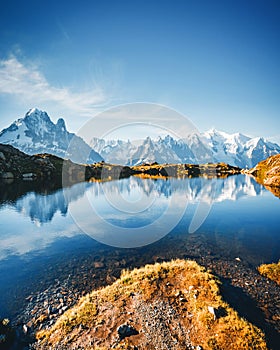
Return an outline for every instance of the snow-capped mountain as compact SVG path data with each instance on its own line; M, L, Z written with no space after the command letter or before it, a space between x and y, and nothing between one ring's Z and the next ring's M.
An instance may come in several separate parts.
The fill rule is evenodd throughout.
M261 137L251 138L240 133L229 134L212 129L204 134L204 136L208 145L212 150L214 159L241 167L243 168L255 166L258 162L263 160L272 155L280 153L280 146L274 143L268 141Z
M27 112L24 118L21 118L12 123L8 128L4 129L0 132L0 143L11 145L28 154L49 153L56 155L60 157L70 159L75 162L80 163L91 163L101 161L102 157L96 152L81 138L72 133L68 132L64 121L61 117L56 124L53 123L47 113L34 108Z
M255 166L260 161L272 155L280 153L280 146L276 144L259 137L251 138L240 133L230 134L212 129L205 133L188 135L183 139L175 139L169 135L162 138L152 139L148 136L145 140L137 141L108 140L93 138L90 144L95 149L96 149L107 162L129 165L134 165L153 162L164 163L194 163L223 162L243 168Z
M114 140L108 140L93 138L90 143L91 146L98 151L107 162L128 165L136 165L144 163L151 163L155 162L162 163L201 163L213 160L211 159L211 153L203 143L199 139L197 143L193 142L189 142L189 146L185 140L176 140L168 135L163 138L160 137L154 140L149 137L143 140L132 141ZM192 135L189 140L199 138L194 135Z

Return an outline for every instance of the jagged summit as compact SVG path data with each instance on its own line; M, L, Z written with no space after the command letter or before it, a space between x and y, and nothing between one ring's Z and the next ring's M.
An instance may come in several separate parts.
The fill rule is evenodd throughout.
M56 126L62 130L63 131L67 130L66 129L66 127L64 119L60 118L57 120Z
M135 165L143 163L150 163L155 161L159 163L195 163L218 162L223 162L243 168L252 167L262 160L274 154L280 153L280 146L270 142L261 137L252 138L239 132L231 134L213 128L202 134L196 133L188 135L183 139L176 139L169 135L159 137L155 139L148 137L140 142L132 142L121 141L117 142L94 138L91 143L92 147L96 149L107 162L117 163L131 165Z
M8 127L0 132L0 143L9 144L28 154L45 153L50 153L64 158L68 158L75 162L86 163L91 163L103 160L103 158L96 152L81 138L72 133L68 132L66 126L64 119L60 118L58 119L56 124L52 122L52 121L47 113L36 108L32 108L25 114L24 118L19 118Z

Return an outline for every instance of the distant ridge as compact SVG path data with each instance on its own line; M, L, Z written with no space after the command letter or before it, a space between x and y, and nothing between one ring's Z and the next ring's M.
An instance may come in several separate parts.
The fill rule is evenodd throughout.
M230 134L212 129L207 132L199 134L186 135L184 139L175 139L169 135L155 139L148 137L140 142L117 140L107 140L95 138L91 140L90 144L107 162L128 165L135 165L154 162L163 163L190 163L199 164L209 162L222 162L243 168L251 168L261 161L272 155L280 153L280 146L275 143L270 142L261 137L251 138L240 133Z

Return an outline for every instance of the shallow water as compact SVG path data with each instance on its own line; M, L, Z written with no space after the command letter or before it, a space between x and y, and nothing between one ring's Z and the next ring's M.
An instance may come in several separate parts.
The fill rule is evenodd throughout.
M22 182L2 185L0 199L0 316L14 318L24 305L26 297L32 292L43 290L58 280L66 280L69 276L81 286L81 276L99 278L100 274L94 272L95 266L92 262L102 261L102 269L97 267L95 272L102 272L106 277L108 265L129 268L158 260L186 256L192 257L210 253L218 258L240 259L252 266L265 262L279 261L280 255L280 201L264 188L247 175L239 175L222 179L206 179L202 178L182 179L141 179L136 177L103 183L81 183L64 189L43 187L39 184ZM110 274L114 273L110 267Z

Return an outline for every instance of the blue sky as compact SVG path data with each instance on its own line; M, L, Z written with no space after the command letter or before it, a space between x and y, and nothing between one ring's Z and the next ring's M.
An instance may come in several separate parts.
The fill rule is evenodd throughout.
M94 1L11 0L0 2L0 130L17 118L22 117L29 108L36 107L47 111L53 119L65 118L69 129L75 131L98 112L122 103L143 102L152 102L166 105L189 117L201 132L213 127L229 132L240 132L254 136L264 136L280 143L280 1L267 0L181 1L177 0L161 1L148 0L136 1Z

